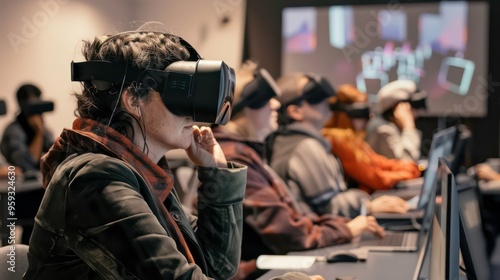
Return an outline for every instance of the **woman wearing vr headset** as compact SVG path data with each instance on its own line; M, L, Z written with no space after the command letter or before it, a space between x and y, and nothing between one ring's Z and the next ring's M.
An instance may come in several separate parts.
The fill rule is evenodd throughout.
M287 183L294 195L317 214L335 214L352 218L362 214L368 214L378 212L407 212L407 207L403 200L383 197L370 200L370 196L364 191L353 188L347 188L341 164L331 151L330 143L321 134L322 129L331 116L329 99L336 94L328 81L324 78L314 74L294 73L281 77L278 81L282 94L279 98L281 105L279 112L280 128L267 138L267 157L271 166ZM389 203L395 206L388 208L384 206ZM377 227L378 225L372 216L370 217Z
M299 203L289 190L289 186L265 163L264 154L264 141L266 136L277 129L277 111L280 106L278 99L281 92L275 82L265 69L259 69L255 63L250 61L245 63L237 73L235 92L235 103L232 118L226 126L214 128L214 134L228 159L248 166L248 171L246 193L243 205L244 209L244 218L242 252L242 262L236 279L254 279L264 272L256 269L255 261L258 256L264 254L285 254L291 251L313 249L341 243L346 243L366 230L378 235L383 235L383 231L374 220L366 217L359 217L353 220L327 215L318 216L307 207Z
M229 279L238 269L241 244L241 204L245 189L246 167L227 161L209 127L193 127L194 116L190 104L181 105L175 115L168 107L176 102L181 89L196 99L213 93L199 90L213 86L222 89L223 97L230 96L230 81L217 73L229 74L225 68L207 78L199 72L185 74L171 70L171 66L183 68L185 73L200 68L207 63L220 66L224 64L202 60L193 48L179 36L156 32L136 31L128 32L84 42L83 54L87 62L72 65L72 80L83 80L83 91L76 94L77 100L76 118L71 129L65 129L42 161L42 170L46 193L38 212L29 250L29 267L23 279ZM184 212L173 189L173 178L164 154L171 149L184 149L189 157L198 167L200 186L198 190L198 218ZM190 76L211 84L196 89L181 86ZM211 119L216 119L215 113L209 110Z
M327 123L322 131L323 136L329 141L331 145L332 153L339 158L350 186L355 186L369 193L379 190L392 188L398 181L420 177L420 172L415 162L392 159L385 157L374 152L372 148L364 141L366 124L370 117L370 112L367 100L367 95L358 91L353 85L345 84L336 88L336 96L330 99L330 107L333 111L333 115ZM391 206L397 207L400 203L385 203L387 212L392 212Z

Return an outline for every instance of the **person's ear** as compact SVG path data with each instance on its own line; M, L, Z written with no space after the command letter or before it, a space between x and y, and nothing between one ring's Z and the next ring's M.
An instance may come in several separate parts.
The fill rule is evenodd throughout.
M123 108L129 113L135 117L138 118L142 117L141 116L141 112L139 106L139 99L136 95L135 97L128 89L124 90L121 96L121 100Z
M286 109L287 113L288 116L296 121L302 121L304 118L303 110L302 107L292 104L293 105L289 105Z

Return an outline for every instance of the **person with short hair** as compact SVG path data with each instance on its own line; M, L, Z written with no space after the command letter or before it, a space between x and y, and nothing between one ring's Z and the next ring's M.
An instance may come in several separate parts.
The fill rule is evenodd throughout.
M84 41L83 54L87 62L102 62L83 81L82 91L77 93L77 117L71 129L64 129L49 152L41 159L45 195L37 215L28 253L29 267L23 279L229 279L237 270L241 252L242 202L245 190L246 167L227 161L209 127L194 127L194 116L171 112L169 103L181 98L173 94L181 74L172 74L172 87L158 87L166 76L165 69L172 65L186 62L201 63L200 57L193 47L177 35L145 30L138 30ZM183 148L197 168L201 184L198 189L198 218L185 213L173 188L174 179L165 157L166 151ZM105 65L112 77L105 80L94 79L93 73L106 74L99 70ZM222 88L229 90L230 84L223 84ZM214 83L222 83L218 77ZM198 90L196 94L208 94Z
M43 115L39 113L31 114L28 109L27 105L31 102L41 100L42 92L38 87L32 84L24 84L17 90L16 97L20 111L15 120L8 125L4 131L0 144L0 150L9 164L20 167L24 172L31 171L38 171L40 167L40 159L50 148L54 141L52 134L44 124Z

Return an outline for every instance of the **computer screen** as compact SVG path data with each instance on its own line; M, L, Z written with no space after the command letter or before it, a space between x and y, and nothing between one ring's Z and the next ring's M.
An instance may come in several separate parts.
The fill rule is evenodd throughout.
M437 132L433 136L429 153L428 165L425 171L424 178L424 184L423 184L417 208L422 209L427 205L429 197L428 192L432 192L433 190L432 186L436 183L438 170L438 162L439 158L443 157L447 158L451 154L453 146L455 136L457 127L453 126ZM439 183L435 190L439 193L441 184L440 186Z
M458 195L454 178L446 161L442 158L439 159L438 181L438 185L441 185L441 205L436 212L436 216L434 220L431 238L430 254L430 258L429 262L430 266L430 279L443 280L459 280L459 258L460 236L459 230Z
M459 218L459 210L457 189L454 176L449 167L449 165L444 158L439 158L438 165L438 180L436 181L437 187L441 187L441 199L440 203L432 203L440 206L435 208L430 226L430 231L426 238L422 247L416 269L412 280L459 280L459 249L460 245Z
M422 116L449 116L480 117L486 115L488 63L488 2L444 1L429 3L403 3L388 0L388 4L313 6L289 7L282 9L282 57L281 74L287 74L295 71L316 73L325 77L334 85L347 84L356 85L359 90L367 93L373 102L375 95L382 86L397 79L414 80L419 88L428 92L428 109Z
M458 197L460 220L460 247L468 279L475 280L486 279L490 279L490 270L486 241L483 229L480 210L477 185L476 184L472 184L464 188L458 189Z

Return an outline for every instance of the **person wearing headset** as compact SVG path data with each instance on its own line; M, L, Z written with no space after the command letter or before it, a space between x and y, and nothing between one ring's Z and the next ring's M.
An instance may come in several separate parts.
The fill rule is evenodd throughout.
M297 72L280 77L277 81L282 93L277 99L282 103L279 112L279 129L268 136L266 140L266 156L270 165L288 185L292 193L305 205L318 214L335 214L347 217L353 218L361 214L367 214L381 212L388 212L405 213L408 208L406 201L394 196L384 196L371 200L369 195L364 191L354 188L347 188L342 167L337 157L332 154L330 144L321 133L325 123L329 120L332 113L330 109L329 98L335 95L335 91L326 79L313 73L303 73Z
M12 171L10 170L13 168L9 168L9 166L2 155L0 155L0 179L7 179ZM4 100L0 100L0 116L2 116L6 114L6 105ZM14 169L15 171L15 166Z
M43 158L41 166L46 192L36 217L36 223L30 242L28 257L29 267L23 279L229 279L237 270L241 251L242 203L245 191L246 167L227 161L209 127L195 127L193 122L211 122L226 123L223 115L229 114L232 91L232 71L223 62L202 60L194 48L178 36L154 31L138 30L84 41L83 52L86 62L72 63L72 81L83 81L82 91L76 94L77 103L76 118L71 129L64 129L50 150ZM201 184L198 189L198 218L184 212L173 188L173 177L164 154L171 149L184 149L197 168Z
M42 112L32 112L30 105L42 102L41 98L42 92L37 86L30 84L23 84L17 91L16 96L20 111L15 120L7 126L3 133L0 145L0 150L9 164L17 166L21 168L23 172L38 172L40 165L40 159L48 150L54 142L52 134L47 128L44 123Z
M236 279L254 279L266 271L256 269L256 260L259 255L266 254L285 254L291 251L308 250L348 242L365 231L369 231L382 238L384 232L373 217L359 216L352 220L332 215L317 215L308 208L301 205L278 174L266 164L263 153L265 137L277 129L277 111L280 106L279 99L280 91L274 80L268 72L251 61L247 61L236 74L235 99L231 119L226 126L218 126L214 129L214 134L228 160L248 166L248 172L245 198L243 203L244 217L242 252L242 259ZM308 279L306 275L301 275L304 279Z
M367 99L367 95L359 91L353 86L349 84L343 84L336 88L336 96L330 99L330 107L333 112L332 116L326 124L322 131L322 135L330 142L333 154L340 159L349 186L359 188L369 193L372 193L377 190L391 189L398 181L420 177L421 172L415 162L394 159L390 159L376 153L365 141L365 126L370 117L370 111Z
M420 159L421 132L415 127L415 119L418 109L424 109L426 106L425 102L426 92L418 90L414 81L408 80L397 80L384 85L378 92L376 98L376 103L378 115L370 119L367 125L366 134L366 140L375 152L389 158L412 161L416 161Z

